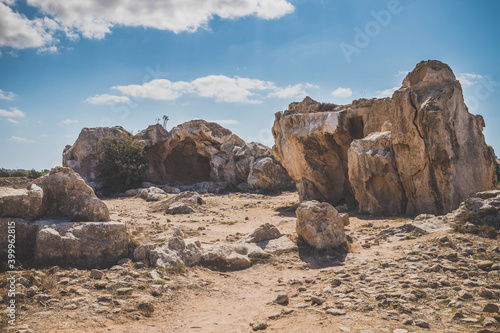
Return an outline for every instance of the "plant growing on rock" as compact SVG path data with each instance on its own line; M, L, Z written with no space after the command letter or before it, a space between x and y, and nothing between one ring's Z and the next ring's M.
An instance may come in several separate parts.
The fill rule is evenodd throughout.
M127 133L115 136L109 136L101 142L102 148L97 169L98 176L103 185L103 191L107 194L112 194L119 193L131 188L139 187L143 179L147 164L146 154L144 148L144 143Z

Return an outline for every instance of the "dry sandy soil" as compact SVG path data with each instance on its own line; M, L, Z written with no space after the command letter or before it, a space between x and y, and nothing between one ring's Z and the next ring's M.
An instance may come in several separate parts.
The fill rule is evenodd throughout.
M498 241L467 235L443 232L427 234L399 228L410 220L406 218L375 218L352 214L347 232L351 239L349 253L317 253L301 245L298 251L279 254L255 263L248 269L230 272L217 272L201 266L172 269L155 269L141 263L130 262L102 270L104 279L95 279L88 270L55 268L40 270L27 270L23 272L25 287L20 287L18 305L18 326L7 330L17 332L253 332L251 324L261 320L266 322L266 331L281 332L481 332L498 332L500 317L498 310L500 290L499 257ZM283 233L297 240L294 209L298 203L298 193L288 192L273 196L237 193L222 195L203 195L206 204L203 212L175 216L150 212L151 204L139 198L116 198L104 200L112 213L112 220L126 222L135 240L143 244L159 233L167 232L173 226L180 226L186 235L198 237L202 243L216 241L235 242L265 222L272 223ZM278 295L286 295L289 301L283 305L274 302ZM124 293L119 288L131 288ZM492 260L494 265L483 263Z

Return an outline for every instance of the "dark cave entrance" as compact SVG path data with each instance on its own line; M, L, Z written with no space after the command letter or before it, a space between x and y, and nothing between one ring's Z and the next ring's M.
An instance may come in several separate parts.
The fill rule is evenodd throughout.
M210 180L211 169L210 164L210 158L201 155L197 152L195 143L191 140L186 140L181 142L175 147L172 150L165 160L166 181L174 181L187 184Z
M359 139L364 138L364 125L362 117L353 117L349 119L349 121L350 133L354 140L355 139Z

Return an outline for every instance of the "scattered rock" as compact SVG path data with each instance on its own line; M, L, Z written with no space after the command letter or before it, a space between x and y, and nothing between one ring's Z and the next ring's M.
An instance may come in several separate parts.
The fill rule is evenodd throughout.
M250 324L251 328L255 331L260 330L265 330L268 326L267 321L263 320L260 320L253 322Z
M244 239L244 242L251 243L257 243L262 242L268 240L279 238L281 235L280 231L273 225L269 223L265 223L260 226L256 229Z
M274 302L281 305L288 305L289 301L289 299L288 295L284 294L279 294L276 298Z

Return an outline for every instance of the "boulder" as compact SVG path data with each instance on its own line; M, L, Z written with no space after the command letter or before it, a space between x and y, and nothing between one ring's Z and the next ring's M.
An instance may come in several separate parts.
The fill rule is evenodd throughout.
M138 190L136 196L142 198L147 200L145 201L159 201L167 198L165 191L157 187L151 186L151 187ZM130 190L124 193L127 195Z
M354 101L348 105L322 104L307 97L303 102L290 104L289 110L277 113L273 129L275 144L273 151L276 158L296 182L300 199L325 201L335 205L347 204L353 206L358 203L361 210L372 212L417 214L422 213L443 214L457 208L462 200L477 192L494 189L496 180L495 170L496 164L492 148L486 145L482 132L484 122L481 116L470 114L464 104L461 86L448 66L438 61L430 60L421 62L403 81L403 86L389 98ZM389 190L396 200L393 204L385 202L384 190ZM353 177L349 177L350 172L372 181L364 185ZM391 131L390 135L373 137L360 141L373 133ZM363 153L363 149L371 146L377 153L372 156ZM362 171L359 163L375 170ZM380 177L384 167L388 170L387 175Z
M184 240L184 235L179 228L174 228L169 231L163 244L152 249L150 251L148 256L151 264L154 267L164 267L179 264L184 264L187 266L192 266L199 263L202 258L201 244L198 239L194 238Z
M391 144L391 131L385 132L374 132L362 139L357 139L352 142L348 151L348 160L349 180L354 192L355 197L359 205L359 211L363 213L393 215L404 214L406 211L406 196L397 171Z
M344 230L345 225L349 224L349 218L347 214L339 214L335 208L326 202L322 203L315 201L303 201L296 210L297 217L296 226L296 231L300 238L304 240L308 244L313 247L318 249L322 249L338 247L344 243L346 238Z
M32 184L29 189L16 189L9 187L0 187L0 217L16 217L30 220L34 220L41 217L43 215L44 211L42 203L43 199L43 191L39 186Z
M97 198L92 188L86 184L84 180L75 172L72 169L64 167L56 167L51 170L49 174L38 179L37 182L43 189L43 204L45 212L44 216L63 218L68 218L74 221L109 221L109 212L107 207L104 202Z
M81 176L88 184L94 188L99 188L100 186L98 179L97 180L96 168L98 164L98 156L103 152L100 141L110 136L119 136L128 133L123 127L119 126L113 127L82 128L78 138L72 146L68 145L65 148L63 154L63 166L71 168Z
M42 226L37 235L34 256L34 263L38 266L68 266L86 268L106 267L116 264L119 260L128 256L129 236L125 223L115 222L54 223L51 221L42 221L38 223Z
M188 191L189 192L183 192L177 195L162 201L156 203L151 206L151 210L154 212L158 212L162 211L168 214L187 214L195 212L202 207L205 203L202 197L197 193Z
M165 214L175 215L182 214L188 214L196 212L196 210L187 204L182 202L177 202L168 206L165 210Z
M483 226L490 226L498 233L500 230L500 190L480 192L476 194L476 196L468 198L462 203L458 209L451 213L446 215L449 221L462 226L468 223L471 224L470 231L475 231Z
M243 241L247 243L256 243L268 240L279 238L281 235L280 231L273 225L269 223L265 223L260 226L247 236Z

